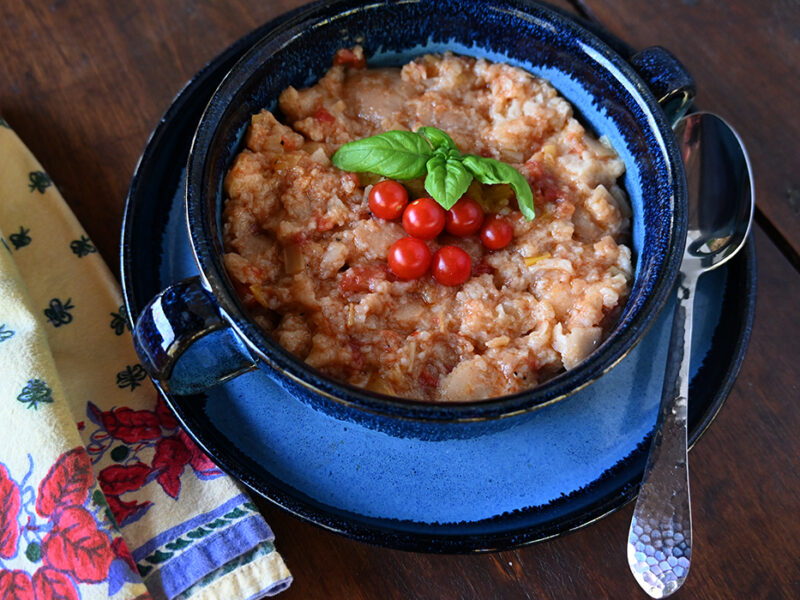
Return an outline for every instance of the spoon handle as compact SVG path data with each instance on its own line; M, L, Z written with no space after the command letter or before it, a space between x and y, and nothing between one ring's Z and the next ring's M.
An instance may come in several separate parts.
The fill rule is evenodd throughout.
M659 415L630 528L627 547L628 563L637 582L652 598L663 598L670 595L682 585L689 571L692 540L690 499L688 473L687 416L693 301L697 274L681 272L677 290L677 299L668 353L668 359Z

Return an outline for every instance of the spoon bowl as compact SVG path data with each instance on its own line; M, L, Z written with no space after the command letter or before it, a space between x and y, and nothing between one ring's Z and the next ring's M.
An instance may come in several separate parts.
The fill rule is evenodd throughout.
M684 162L689 200L687 243L684 259L684 267L699 268L705 271L723 264L735 255L746 241L750 230L754 205L752 189L752 174L749 158L741 140L733 128L721 118L711 113L698 112L683 118L676 124L674 131Z
M691 562L692 532L688 469L687 426L690 357L694 292L699 276L725 263L743 247L749 235L754 209L751 165L743 143L732 127L716 115L699 112L683 118L676 125L674 130L685 166L688 186L688 217L687 240L677 285L677 296L659 415L629 532L627 550L629 566L637 582L653 598L665 598L680 588L687 576Z

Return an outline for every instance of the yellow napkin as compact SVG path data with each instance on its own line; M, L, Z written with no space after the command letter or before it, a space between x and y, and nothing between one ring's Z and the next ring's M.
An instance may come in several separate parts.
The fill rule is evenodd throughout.
M203 454L179 426L149 382L132 346L127 319L116 281L46 173L4 120L0 119L0 408L3 420L0 441L0 598L138 598L188 598L250 599L275 594L289 586L292 577L274 546L272 532L248 497Z

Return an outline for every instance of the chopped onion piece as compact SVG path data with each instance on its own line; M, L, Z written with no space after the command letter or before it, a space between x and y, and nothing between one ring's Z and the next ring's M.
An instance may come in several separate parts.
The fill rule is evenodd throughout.
M299 273L305 269L305 260L299 246L295 245L287 245L284 249L284 256L285 270L288 275L293 275Z
M536 256L526 257L524 259L526 266L532 266L545 259L551 258L551 254L548 252L544 253Z

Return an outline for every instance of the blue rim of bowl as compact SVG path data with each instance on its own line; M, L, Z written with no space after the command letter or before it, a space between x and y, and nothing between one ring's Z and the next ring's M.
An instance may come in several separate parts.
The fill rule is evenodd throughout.
M316 395L319 402L332 403L369 414L406 420L445 423L483 421L516 416L554 403L591 384L622 360L647 332L666 302L679 269L686 232L686 190L683 166L671 129L656 99L645 82L618 52L590 30L563 13L540 3L505 0L511 4L541 13L549 20L557 22L598 52L630 81L654 117L668 157L672 184L672 200L674 204L672 238L662 271L651 292L624 328L616 330L581 364L532 389L503 397L474 402L455 402L444 405L393 397L361 389L326 377L284 349L248 318L230 282L213 241L214 235L210 223L214 219L202 198L205 162L190 160L193 154L205 156L215 137L215 128L206 121L220 117L222 111L216 106L249 79L250 74L234 67L220 84L206 107L193 141L186 176L186 195L194 194L199 200L186 204L191 243L204 285L213 292L225 317L261 362ZM323 1L299 9L279 30L274 29L259 40L240 59L237 66L247 63L251 56L309 27L312 23L328 18L346 8L362 6L362 2L351 0Z
M589 525L620 508L636 496L649 442L646 438L635 452L588 487L555 502L566 504L579 500L579 496L594 490L596 498L578 512L573 511L536 528L502 525L509 515L497 517L501 531L495 535L471 536L447 535L437 532L408 532L408 525L398 532L397 524L365 522L362 516L333 510L319 502L302 496L271 476L259 476L258 469L249 468L236 447L218 433L212 424L197 417L196 409L203 404L203 396L173 396L160 392L193 439L225 471L265 498L296 516L328 530L356 540L409 551L448 553L462 553L508 549L547 540ZM137 276L137 265L156 268L160 263L160 251L134 242L141 220L164 222L169 206L163 200L163 181L159 176L164 154L176 141L172 133L198 101L195 96L207 87L211 91L229 65L268 30L295 15L296 10L260 27L231 45L198 72L178 93L151 134L134 171L126 200L120 252L121 277L124 301L130 320L134 321L152 295L159 291L158 270ZM705 360L691 383L692 398L703 398L706 402L691 401L689 416L690 443L693 447L719 413L741 367L754 320L756 297L756 264L752 233L744 252L723 268L731 270L720 323L729 310L730 327L717 327L711 348L726 349L724 369L716 369L713 361ZM174 169L168 173L175 178L169 197L180 186ZM625 44L609 36L607 41L626 52ZM147 198L153 206L146 206L141 197ZM601 29L596 35L607 35Z

